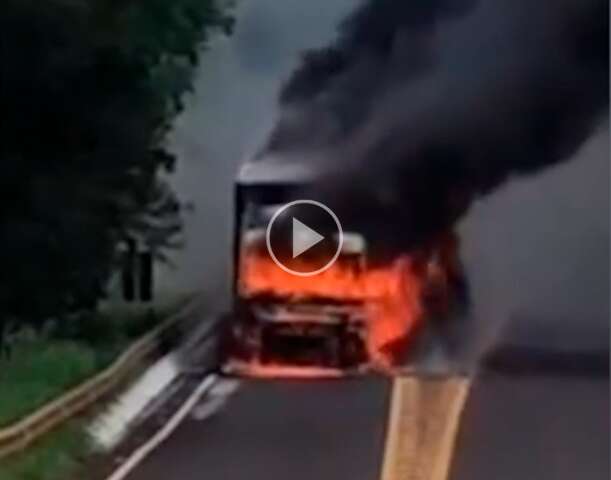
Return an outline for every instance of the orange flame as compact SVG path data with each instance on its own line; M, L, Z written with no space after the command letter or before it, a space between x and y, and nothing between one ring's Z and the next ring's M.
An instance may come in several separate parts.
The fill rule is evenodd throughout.
M422 297L424 274L416 268L412 259L407 255L399 257L390 266L383 268L357 268L340 259L329 268L313 277L302 277L289 274L277 266L266 253L253 249L242 256L240 291L242 295L249 297L259 294L271 294L296 300L319 297L363 302L368 319L368 351L373 362L381 367L390 367L396 363L395 354L408 340L410 335L419 324L423 314Z

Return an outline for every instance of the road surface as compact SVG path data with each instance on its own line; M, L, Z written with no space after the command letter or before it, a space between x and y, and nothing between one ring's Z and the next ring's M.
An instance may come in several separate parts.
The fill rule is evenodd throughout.
M166 480L172 478L183 480L379 480L382 474L387 420L391 401L390 380L367 378L363 379L317 382L246 382L217 415L200 422L190 418L163 444L129 476L128 480ZM609 480L609 380L601 376L545 374L526 376L483 374L472 386L464 408L449 471L449 480Z
M490 375L481 379L473 386L462 417L450 480L606 480L610 479L609 464L610 443L609 438L609 379L597 376L581 377L554 375L513 377Z
M368 378L340 381L304 382L262 381L245 382L231 398L225 408L216 415L203 421L188 418L173 435L129 476L128 480L167 480L172 478L183 480L315 480L335 479L378 480L383 450L390 381L383 379Z

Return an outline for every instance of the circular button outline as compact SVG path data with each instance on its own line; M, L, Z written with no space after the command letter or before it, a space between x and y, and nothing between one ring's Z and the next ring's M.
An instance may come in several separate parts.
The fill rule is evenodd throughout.
M327 206L319 202L308 199L301 199L289 202L276 211L269 222L266 231L266 244L268 252L276 265L286 272L297 276L306 277L313 276L323 272L332 266L338 258L341 252L344 238L342 226L336 214ZM286 210L291 207L300 204L313 205L323 209L331 216L335 223L339 233L339 239L336 251L333 257L323 267L311 272L301 272L290 269L281 263L277 258L272 249L270 236L272 226L276 219L280 215Z

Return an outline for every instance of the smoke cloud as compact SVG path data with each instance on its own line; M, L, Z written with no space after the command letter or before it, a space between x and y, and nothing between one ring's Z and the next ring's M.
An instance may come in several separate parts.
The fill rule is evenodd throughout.
M453 225L476 199L492 191L512 176L531 173L571 157L607 114L609 74L609 3L602 0L544 0L532 3L509 0L446 0L412 1L370 0L342 22L337 39L330 46L305 52L302 62L280 93L280 117L260 157L272 152L281 158L305 158L318 165L323 181L307 195L325 202L337 212L346 228L365 232L375 253L393 254L413 247Z

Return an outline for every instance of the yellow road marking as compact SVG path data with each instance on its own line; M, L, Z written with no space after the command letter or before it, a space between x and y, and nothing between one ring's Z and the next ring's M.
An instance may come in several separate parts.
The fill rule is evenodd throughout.
M386 441L381 480L447 480L460 418L469 390L470 380L463 377L411 377L399 377L394 380L387 428Z

